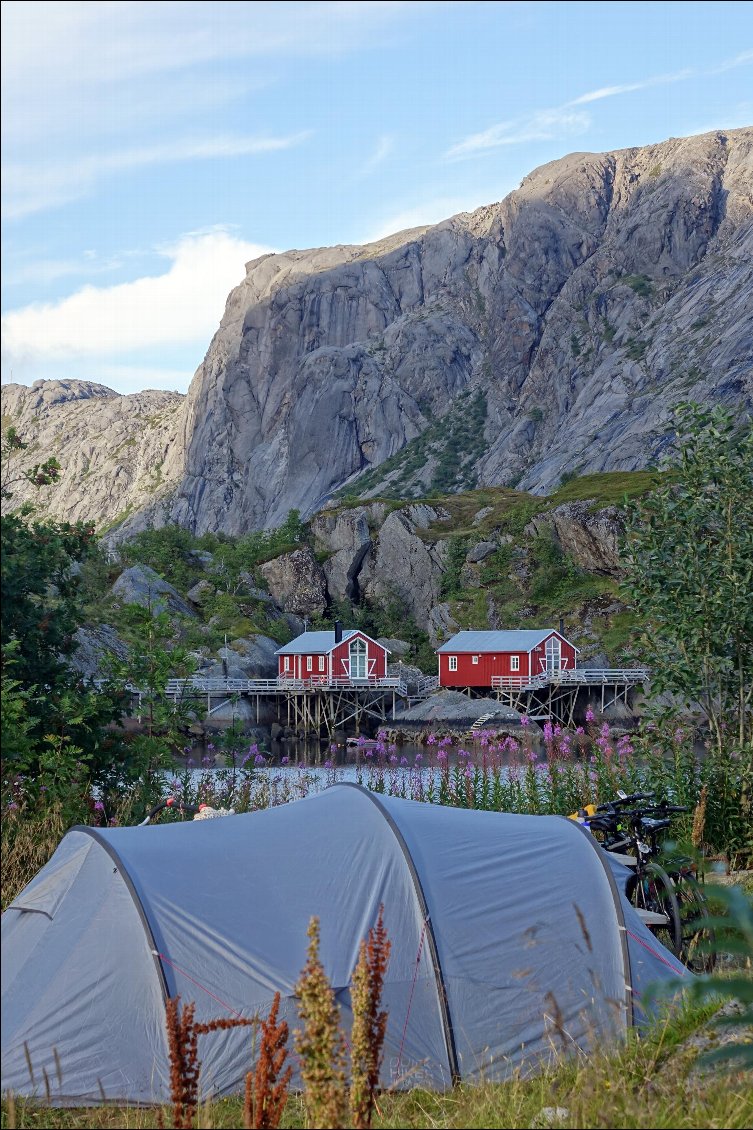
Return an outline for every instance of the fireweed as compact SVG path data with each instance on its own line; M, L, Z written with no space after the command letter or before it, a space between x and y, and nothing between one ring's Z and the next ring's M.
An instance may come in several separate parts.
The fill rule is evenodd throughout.
M589 710L585 725L572 732L548 723L541 733L522 715L521 737L482 731L469 740L438 732L426 735L412 765L381 729L374 745L357 744L354 763L342 766L331 748L323 766L293 765L285 757L276 765L254 745L237 747L224 753L230 763L216 770L210 763L195 767L188 760L183 770L163 777L164 792L192 805L202 803L239 812L261 810L304 797L347 778L377 793L447 806L533 814L567 814L588 803L600 803L614 797L616 790L656 792L657 796L688 807L689 813L673 821L673 833L680 842L691 843L694 811L704 786L706 799L702 849L706 855L723 856L733 869L753 865L753 751L730 748L723 756L709 749L698 754L694 732L687 726L646 723L636 734L616 734ZM39 796L30 804L21 781L15 781L3 814L3 899L11 899L44 862L35 855L31 872L14 864L12 876L6 864L17 859L13 847L19 827L41 806ZM118 797L117 811L107 801L89 798L89 823L102 825L134 823L144 817L135 794Z

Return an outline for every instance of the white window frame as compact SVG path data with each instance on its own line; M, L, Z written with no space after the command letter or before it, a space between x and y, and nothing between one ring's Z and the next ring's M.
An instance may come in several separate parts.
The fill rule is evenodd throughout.
M511 655L511 671L518 672L520 669L520 656L516 655Z
M320 655L318 665L319 672L322 673L325 671L325 657L322 655Z
M291 658L288 654L284 658L284 671L289 672L291 668L290 665Z
M349 676L352 681L358 681L365 680L368 676L368 646L364 640L357 636L349 642L348 654L349 656Z
M306 666L307 672L311 672L313 663L313 657L309 655L306 658Z
M448 670L451 672L456 672L458 668L458 657L454 655L448 656Z
M545 648L544 671L556 673L561 669L561 642L558 636L550 636L545 642Z
M474 665L478 665L479 661L479 656L477 655L473 655L472 658L472 664Z

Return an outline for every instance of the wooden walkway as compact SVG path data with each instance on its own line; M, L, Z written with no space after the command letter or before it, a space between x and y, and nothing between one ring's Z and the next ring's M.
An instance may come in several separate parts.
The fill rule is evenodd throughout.
M166 693L174 702L206 699L205 717L211 716L228 703L241 697L255 700L257 724L260 720L262 701L272 699L276 705L278 720L299 732L325 735L329 739L349 723L354 723L357 735L367 717L384 724L394 716L398 703L409 706L427 697L438 688L438 676L424 676L417 680L394 677L356 680L318 676L302 679L296 679L284 676L273 679L249 679L209 678L195 675L188 678L167 680ZM134 695L140 696L139 687L128 686Z
M394 718L398 704L409 707L440 690L438 676L424 676L417 680L393 677L356 680L318 676L298 680L285 676L272 679L207 678L196 674L188 678L167 680L166 693L173 701L206 700L205 716L210 717L228 703L242 697L255 700L257 724L261 717L261 705L264 700L274 700L278 719L299 732L322 734L331 739L335 732L354 722L357 734L367 717L383 723ZM629 705L629 692L649 680L647 668L597 669L576 668L542 673L536 676L493 676L491 692L506 705L537 720L551 720L565 726L572 726L579 694L584 688L599 692L601 712L619 701ZM140 701L143 691L130 683L127 688Z
M650 675L648 668L631 668L597 669L575 668L544 672L536 676L492 676L492 688L498 698L514 709L539 717L546 717L564 726L571 727L574 723L574 716L579 694L584 689L598 690L600 697L600 709L602 713L611 706L623 701L628 706L631 690L648 682Z

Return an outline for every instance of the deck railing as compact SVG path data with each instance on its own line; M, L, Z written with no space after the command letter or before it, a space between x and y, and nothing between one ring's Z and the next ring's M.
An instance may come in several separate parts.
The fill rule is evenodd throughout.
M397 677L353 679L346 677L332 677L316 675L301 679L284 676L273 679L238 679L218 677L211 678L196 675L183 679L169 679L166 684L166 693L174 698L193 693L210 694L266 694L284 691L302 692L343 689L372 689L380 691L393 691L406 696L408 688L406 681Z
M543 672L532 676L518 675L501 676L495 675L491 677L492 689L540 689L551 684L602 685L600 684L638 684L647 682L650 673L647 668L616 668L598 669L575 668Z

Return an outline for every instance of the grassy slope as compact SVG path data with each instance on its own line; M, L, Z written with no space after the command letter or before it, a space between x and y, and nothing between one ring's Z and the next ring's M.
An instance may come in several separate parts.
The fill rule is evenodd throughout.
M420 502L443 508L450 516L417 533L427 542L445 540L457 547L455 576L450 567L442 595L449 601L453 617L461 628L486 628L492 609L500 626L513 627L535 623L555 623L564 616L568 637L583 649L583 658L596 651L603 651L619 666L635 634L636 622L631 612L619 606L619 587L616 578L578 568L544 535L531 540L522 533L531 520L565 503L589 501L593 511L643 496L657 481L656 471L627 472L617 471L578 477L568 481L550 496L539 496L505 487L486 487L454 494L440 494L399 501L392 497L364 500L352 497L340 503L343 509L379 502L385 504L387 512ZM479 541L509 537L513 540L480 565L477 585L471 585L459 572L467 548Z

